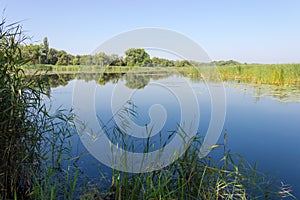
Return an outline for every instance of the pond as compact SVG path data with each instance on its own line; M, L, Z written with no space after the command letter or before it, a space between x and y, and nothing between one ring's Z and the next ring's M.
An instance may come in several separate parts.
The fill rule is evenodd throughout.
M284 183L291 184L295 195L300 198L300 150L299 146L300 138L300 86L276 86L244 84L232 81L224 83L226 98L226 114L222 134L217 143L223 143L223 134L227 134L226 147L233 152L237 152L252 164L257 163L259 171L277 177ZM127 90L132 93L130 99L134 106L135 117L130 118L139 126L144 126L153 120L149 115L149 110L154 105L161 105L167 116L165 122L161 126L161 135L157 134L150 138L153 150L159 149L161 145L170 143L175 136L169 133L178 128L178 123L181 117L180 103L172 91L165 88L178 88L177 83L183 80L187 82L194 92L198 104L200 120L196 131L204 137L210 124L212 107L211 102L211 91L207 88L207 84L200 79L196 79L190 76L168 73L142 73L136 74L122 73L110 73L106 73L55 74L51 75L51 90L53 110L61 106L66 109L70 109L74 100L74 88L91 83L95 84L94 92L95 104L85 106L94 108L96 112L96 117L100 125L106 127L109 131L114 124L114 112L111 106L112 98L122 98L122 91ZM87 178L93 182L99 181L100 170L103 174L109 177L111 169L101 163L91 155L81 157L79 164ZM124 141L134 142L134 147L129 151L143 152L143 145L147 139L127 135ZM88 152L76 134L74 138L75 143L73 153ZM111 134L106 136L115 144L122 145L122 141L115 141ZM104 178L100 181L102 186L108 185L110 180ZM116 87L122 87L121 94L114 94ZM82 99L86 98L86 91L81 90ZM156 83L164 83L169 87L163 87ZM214 156L213 152L207 156Z

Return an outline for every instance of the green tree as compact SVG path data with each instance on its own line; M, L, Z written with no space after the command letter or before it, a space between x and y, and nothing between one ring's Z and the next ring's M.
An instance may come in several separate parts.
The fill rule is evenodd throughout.
M73 65L80 65L80 61L81 57L80 55L76 55L72 62Z
M93 63L93 56L89 55L82 55L80 58L80 65L92 65Z
M57 55L58 51L56 49L52 48L49 49L48 58L48 64L54 65L56 64L58 60Z
M225 61L221 60L219 61L213 61L212 64L219 66L230 66L235 65L239 65L242 64L236 61L232 60Z
M40 64L49 64L48 61L48 59L49 45L48 40L46 36L43 40L42 48L41 49L40 60Z
M177 61L175 64L176 67L186 67L191 66L190 62L186 60L180 60L182 61Z
M40 64L41 48L41 46L40 45L32 44L28 44L30 45L22 46L21 50L22 48L23 55L24 57L31 60L30 63L31 64Z
M151 64L151 60L149 55L144 49L136 48L131 48L126 51L125 52L125 61L127 66L149 66Z
M111 58L111 64L109 65L114 66L125 66L126 65L123 58L118 56L119 55L114 54L110 56Z
M171 67L175 66L174 61L163 58L154 57L150 60L152 61L152 65L154 66L167 67Z
M111 61L110 57L104 53L102 52L99 53L93 56L93 64L95 65L102 66L106 66L110 65Z
M67 65L71 64L71 60L72 61L74 57L66 52L62 50L61 50L57 52L57 57L58 59L56 64L59 65Z

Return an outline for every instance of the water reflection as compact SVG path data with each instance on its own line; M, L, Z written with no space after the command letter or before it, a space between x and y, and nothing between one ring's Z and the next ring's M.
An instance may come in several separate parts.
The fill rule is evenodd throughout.
M129 72L121 76L120 72L114 77L114 73L80 74L77 78L82 80L75 81L74 86L72 102L74 114L76 117L75 125L82 142L92 155L96 157L100 162L119 170L137 173L138 172L146 172L156 170L168 165L170 162L174 162L189 146L198 131L199 123L199 111L198 100L194 90L187 79L179 74L171 75L173 73L156 73L152 74L142 70L133 72ZM97 84L100 80L102 81L106 79L108 83ZM97 80L87 81L87 77L92 77Z
M299 181L299 176L295 176L300 169L300 163L298 158L300 154L299 145L299 118L299 103L281 103L284 102L300 102L300 88L297 84L288 86L264 85L246 83L231 81L225 82L228 101L227 104L228 111L224 128L227 129L228 137L228 147L234 152L238 152L245 156L251 163L258 162L261 171L277 176L286 182L296 186L294 189L300 188ZM77 73L52 74L49 80L52 90L57 98L57 104L70 104L71 98L73 80L78 79L87 82L94 80L98 85L96 99L101 99L106 105L95 105L98 113L105 113L101 116L102 124L106 124L112 115L110 109L110 101L111 93L116 83L123 82L123 85L131 90L137 89L135 101L138 105L140 101L145 107L139 106L137 112L147 117L136 119L137 124L143 125L150 121L148 117L148 106L156 103L150 97L154 94L160 94L159 90L155 88L151 91L147 90L147 85L153 80L165 79L176 76L171 70L166 73L163 70L151 71L142 70L134 75L123 71L119 72L106 71L102 73L87 72ZM203 74L197 73L191 70L179 71L179 73L190 80L192 86L196 89L201 107L201 116L200 133L206 133L210 117L210 105L209 92L205 90L205 86L202 81ZM82 165L86 167L86 170L92 178L97 171L97 168L90 165L92 158L90 157L83 161ZM180 112L169 103L174 101L170 101L171 95L166 94L165 100L168 101L165 105L168 113L175 113ZM153 150L157 149L169 140L168 135L160 141L159 134L157 138L153 138L150 142L161 141L162 143L154 143ZM145 146L146 140L136 140L136 138L126 136L125 140L130 140L135 142L137 148ZM108 135L111 141L116 144L121 143L119 139L112 136L114 135ZM176 127L169 126L172 120L167 125L166 130L176 129ZM173 120L178 122L179 116L171 114L170 116L178 116ZM58 101L67 97L69 98L64 102ZM104 172L109 174L109 169ZM113 124L108 124L108 126L113 126ZM68 90L70 94L65 91Z
M203 81L203 74L199 73L199 71L191 69L187 70L179 70L175 72L171 70L165 69L160 69L158 70L145 70L135 71L135 73L126 72L104 71L103 73L95 72L83 72L77 73L73 72L67 73L56 73L48 75L49 79L49 83L51 88L55 88L59 86L63 86L67 85L70 81L75 79L80 80L88 81L95 80L98 84L103 86L109 83L116 83L119 81L125 81L126 86L131 89L142 89L149 84L150 80L156 80L176 75L178 71L183 77L189 78L190 82L194 83L198 83ZM263 97L267 97L283 102L300 102L300 84L295 83L290 85L271 85L261 84L245 83L238 81L232 81L228 80L224 83L229 87L237 88L248 93L250 92L256 99L258 101Z

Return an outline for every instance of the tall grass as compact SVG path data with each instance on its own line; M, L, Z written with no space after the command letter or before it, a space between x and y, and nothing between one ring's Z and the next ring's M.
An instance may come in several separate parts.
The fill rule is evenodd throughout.
M82 195L82 199L86 199L98 197L98 199L117 199L115 200L128 199L136 200L143 199L234 199L270 199L295 198L291 193L291 189L289 185L282 184L277 180L260 173L257 169L257 164L253 167L238 154L232 154L226 148L226 133L224 139L224 143L211 148L220 150L223 145L223 155L220 160L209 157L203 158L199 158L199 154L198 150L201 143L201 138L197 137L193 143L179 159L170 165L160 170L147 173L133 174L114 170L109 190L105 195L99 191L92 190L92 192ZM128 148L134 145L127 144ZM152 147L144 147L148 149Z
M59 111L52 115L49 114L49 108L46 104L46 100L49 96L49 86L47 77L43 75L36 73L32 76L26 76L23 66L29 61L24 58L20 49L20 45L25 42L27 38L23 35L21 26L17 23L6 25L5 20L0 23L0 131L0 199L23 199L32 197L38 184L45 185L45 180L41 176L48 170L55 169L59 169L64 159L64 153L70 149L65 143L66 139L70 137L71 133L66 129L56 128L59 127L67 127L66 124L69 124L70 117Z
M222 76L223 80L228 81L239 81L249 83L267 84L274 85L291 85L300 83L300 64L266 64L264 65L252 64L250 65L239 65L222 67L218 67L219 70Z
M270 199L295 198L292 194L291 186L282 184L279 180L265 175L259 172L256 164L252 167L244 158L237 154L233 154L226 148L227 144L227 133L224 134L223 144L218 144L212 147L213 154L217 157L211 157L199 158L199 150L203 141L199 134L194 138L193 143L189 145L185 153L174 162L168 166L152 172L135 174L113 170L111 180L111 184L107 192L100 191L95 188L91 188L80 197L83 199L117 199L115 200L128 199L136 200L143 199ZM124 150L133 151L138 143L125 137L128 135L112 122L111 127L106 124L102 124L103 129L110 138L113 143L120 144ZM125 106L116 114L121 117L126 113L130 115L134 118L137 117L135 110L129 106ZM145 142L143 147L139 147L146 153L153 148L150 138L146 138L147 142ZM162 141L162 135L156 143L160 143L163 149L168 141ZM170 131L169 134L176 134L176 131ZM123 117L125 125L127 123L126 118ZM135 109L133 102L127 102L131 104ZM150 133L151 136L151 129L147 129ZM215 158L220 156L220 159Z
M247 83L264 84L284 86L294 85L300 83L300 64L238 64L240 65L224 66L217 66L217 69L207 65L202 65L197 67L197 69L194 67L170 67L166 68L162 67L145 67L141 68L135 67L134 72L149 74L149 73L154 74L160 73L165 74L176 71L187 77L191 78L191 80L198 81L205 79L211 81L218 80L218 75L225 81L234 81ZM45 65L26 66L27 73L33 73L37 69L48 71L52 74L55 73L76 73L79 71L86 73L92 73L99 72L99 66L72 66L74 65L67 66ZM133 67L119 66L109 66L102 69L103 73L109 74L126 73L131 70L133 70Z
M40 118L38 107L41 107L41 111L43 110L39 95L46 94L42 85L39 85L40 80L30 80L25 77L21 66L27 62L23 59L18 45L25 39L21 33L21 28L17 25L12 25L6 26L3 20L0 25L0 54L1 62L0 81L1 95L0 114L1 122L0 127L1 131L0 140L0 153L1 157L0 172L0 185L1 190L0 196L3 198L12 198L13 195L19 195L26 196L31 192L27 189L32 186L32 174L38 171L41 157L37 152L40 147L40 140L41 134L36 125L39 121L43 122Z

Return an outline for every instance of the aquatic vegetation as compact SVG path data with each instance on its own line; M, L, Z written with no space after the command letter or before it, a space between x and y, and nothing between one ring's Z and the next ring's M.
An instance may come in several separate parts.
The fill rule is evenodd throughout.
M224 134L223 144L217 144L211 147L213 152L213 157L199 158L199 150L203 140L199 134L188 147L187 151L173 163L168 166L156 171L135 174L131 173L118 171L113 169L111 177L106 177L106 179L111 179L108 191L102 191L94 187L90 188L86 188L85 193L81 195L80 199L177 199L275 199L289 197L293 198L291 186L283 184L278 180L259 172L256 163L253 167L240 155L231 153L227 148L227 133ZM126 150L131 151L135 149L136 142L131 140L126 140L126 133L121 130L116 124L109 128L105 123L104 133L112 135L111 141L120 141L126 158ZM150 138L148 137L146 142L142 148L145 153L152 149L152 144L148 142ZM131 113L132 117L136 117L134 110L127 107L125 111L121 110L118 114L123 116L124 112ZM157 143L161 143L162 149L166 144L159 140ZM179 134L175 131L168 131L172 134Z
M289 197L294 197L291 193L291 186L282 184L277 180L267 176L259 172L256 165L252 167L241 157L236 154L232 154L225 148L227 144L217 145L211 148L218 148L224 147L224 153L220 161L209 157L203 159L199 158L197 148L200 144L200 138L197 138L183 156L170 165L160 170L147 173L133 174L114 170L111 179L111 184L108 191L101 191L96 188L89 188L80 198L87 199L93 198L98 199L275 199ZM226 133L224 141L226 144Z
M265 84L276 85L282 85L286 86L290 85L299 84L300 82L300 64L250 64L246 65L239 65L222 67L218 67L219 71L224 81L235 81L249 83Z
M65 115L63 111L58 110L55 114L51 114L45 100L49 95L49 89L48 78L44 75L37 72L30 76L26 76L23 66L27 64L28 60L23 57L20 45L27 39L23 34L21 26L17 24L6 25L5 20L0 23L0 131L0 199L21 199L31 197L35 187L38 183L43 183L44 181L41 177L44 171L54 169L59 169L65 158L64 154L69 148L65 141L72 135L67 128L72 116Z

